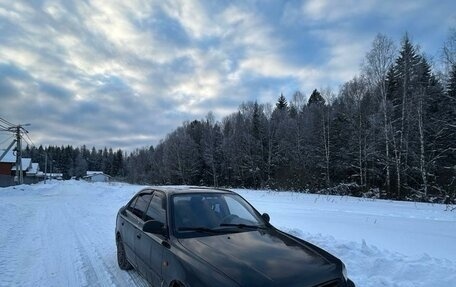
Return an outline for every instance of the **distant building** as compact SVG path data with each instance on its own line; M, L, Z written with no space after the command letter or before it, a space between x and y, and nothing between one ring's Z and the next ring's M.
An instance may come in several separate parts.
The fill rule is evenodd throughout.
M21 161L21 166L22 170L18 172L16 169L16 165L14 165L11 169L12 175L15 176L20 174L18 173L22 173L23 177L25 177L28 170L30 170L32 167L32 162L31 158L22 158Z
M63 173L46 173L46 178L50 180L54 179L57 180L63 180ZM41 172L36 176L40 177L43 176L44 178L44 174Z
M18 171L16 167L16 156L12 150L9 150L5 155L0 162L0 187L12 186L16 184L15 180L16 176L22 173L23 177L23 183L27 184L36 183L45 177L44 176L40 176L39 165L38 163L33 163L31 158L22 158L21 162L22 170ZM0 150L0 154L3 154L4 150Z
M87 181L92 182L109 182L111 178L109 175L105 174L101 171L87 171L87 175L83 178Z
M26 171L26 176L38 176L40 168L39 170L39 164L37 163L32 163L31 166L31 168Z
M12 175L11 172L13 166L15 166L16 162L16 157L13 152L13 151L10 150L3 158L0 162L0 175L10 176ZM0 150L0 156L4 151L5 150Z

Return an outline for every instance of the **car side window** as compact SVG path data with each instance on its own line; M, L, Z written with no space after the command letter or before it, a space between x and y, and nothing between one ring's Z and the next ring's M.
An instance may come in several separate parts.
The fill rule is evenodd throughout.
M142 219L148 207L150 201L152 197L152 194L142 194L137 197L128 208L131 212L137 216L137 217Z
M160 222L166 225L166 202L165 197L162 193L158 192L156 192L153 197L151 201L148 209L145 216L145 221L151 220L155 220Z
M138 196L134 198L130 203L127 208L127 210L133 213L134 213L134 207L136 202L138 198Z

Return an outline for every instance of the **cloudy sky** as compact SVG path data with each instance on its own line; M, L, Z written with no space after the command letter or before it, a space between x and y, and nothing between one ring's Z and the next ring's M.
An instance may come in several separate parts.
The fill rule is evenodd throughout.
M398 1L378 0L240 1L159 0L97 1L84 0L66 1L52 0L22 1L0 0L0 116L15 124L30 123L30 137L35 145L85 145L100 148L105 146L130 150L139 147L154 145L184 121L204 118L210 110L218 120L237 110L240 103L255 100L262 103L274 103L282 92L288 99L296 89L308 96L314 88L332 87L336 92L340 84L352 78L359 70L359 65L377 33L386 34L398 43L407 31L412 41L437 62L440 50L450 28L456 26L456 2L452 0L432 0ZM7 145L9 134L2 132L0 136L0 149Z

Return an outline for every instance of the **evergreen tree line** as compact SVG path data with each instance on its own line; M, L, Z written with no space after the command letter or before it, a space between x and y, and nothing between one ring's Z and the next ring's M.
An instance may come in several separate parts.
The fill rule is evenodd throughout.
M97 149L93 147L89 150L84 146L75 148L69 145L65 147L51 146L44 148L41 146L37 147L33 146L31 147L27 146L23 153L23 157L30 157L35 162L39 163L40 170L49 173L62 173L64 179L77 178L81 178L85 176L87 171L101 171L114 177L120 178L124 178L126 174L124 167L124 153L120 149L114 152L111 148Z
M322 191L358 195L366 195L386 198L449 202L454 201L456 196L456 66L454 51L446 51L446 72L435 71L424 54L405 36L398 52L393 41L383 35L378 35L372 44L372 49L367 53L359 75L341 86L337 94L328 89L320 90L315 89L308 98L298 90L287 100L282 94L274 105L249 102L241 104L238 111L216 122L210 113L205 119L186 122L168 135L156 147L140 148L127 155L120 151L65 147L50 147L46 150L58 164L66 177L82 175L84 170L99 170L133 183L150 184L178 184ZM44 151L32 148L29 152L39 154Z

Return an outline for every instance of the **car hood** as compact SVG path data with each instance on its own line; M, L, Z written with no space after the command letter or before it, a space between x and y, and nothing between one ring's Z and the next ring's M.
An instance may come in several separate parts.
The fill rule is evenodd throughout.
M308 243L297 240L273 229L250 231L219 235L180 239L179 242L189 251L219 270L242 286L315 286L333 279L340 278L341 263L338 259Z

